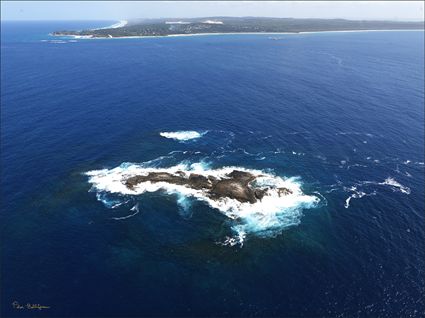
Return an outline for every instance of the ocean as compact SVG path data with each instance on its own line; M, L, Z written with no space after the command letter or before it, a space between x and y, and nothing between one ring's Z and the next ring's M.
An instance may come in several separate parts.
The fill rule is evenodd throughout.
M398 31L256 35L217 35L163 38L78 40L49 37L51 31L106 26L115 21L57 22L1 22L1 316L22 317L141 316L412 317L425 316L424 115L424 31ZM131 193L121 183L122 177L156 171L183 171L219 175L240 168L262 177L265 185L284 184L295 191L286 200L270 196L252 206L229 200L216 203L199 193L165 185L147 185ZM38 304L49 308L27 309L25 304Z

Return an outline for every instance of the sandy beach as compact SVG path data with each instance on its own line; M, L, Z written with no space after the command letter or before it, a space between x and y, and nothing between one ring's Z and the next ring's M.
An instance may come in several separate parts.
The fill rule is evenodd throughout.
M404 32L421 31L425 31L422 29L408 29L404 30L394 29L390 29L386 30L347 30L327 31L323 31L289 32L245 32L223 33L207 33L185 34L172 34L168 35L148 36L132 36L110 37L97 37L81 35L72 35L66 36L78 39L94 39L92 40L101 39L140 39L155 38L178 37L201 36L214 36L237 35L296 35L309 34L332 33L347 33L370 32L388 32L399 31ZM120 23L127 23L127 21L120 21ZM126 24L114 27L115 28L121 27ZM112 28L110 27L106 27L101 29Z

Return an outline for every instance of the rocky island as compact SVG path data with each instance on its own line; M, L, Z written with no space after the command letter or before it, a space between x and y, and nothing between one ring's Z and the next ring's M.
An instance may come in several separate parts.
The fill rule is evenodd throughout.
M245 171L233 170L222 178L218 178L211 175L206 176L193 173L188 174L182 171L177 171L176 173L162 172L150 172L146 175L136 175L122 181L130 191L140 184L146 182L156 183L163 182L171 184L180 185L196 190L203 190L209 198L214 200L226 198L234 199L243 203L247 202L252 204L260 200L266 195L270 188L264 188L255 186L253 182L259 177ZM289 195L293 193L289 188L282 187L277 189L279 196Z
M104 38L137 37L182 35L209 34L234 33L291 33L308 32L331 31L366 30L397 30L424 29L424 22L378 21L333 19L305 19L283 18L248 17L204 17L206 18L175 19L145 19L131 20L123 26L85 30L59 30L52 33L55 36L72 36L82 38Z

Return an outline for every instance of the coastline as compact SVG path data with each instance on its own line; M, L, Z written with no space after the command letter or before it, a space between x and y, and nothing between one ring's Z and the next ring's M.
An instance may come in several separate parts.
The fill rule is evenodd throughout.
M208 36L239 35L295 35L310 34L333 33L346 33L369 32L393 32L397 31L405 32L420 31L424 31L424 29L384 29L380 30L375 29L371 30L345 30L323 31L313 31L291 32L246 32L212 33L179 34L162 35L144 36L138 36L100 37L94 37L90 35L54 35L50 34L51 36L62 37L68 37L74 39L96 40L109 39L138 39L157 38L178 37L201 36ZM128 23L124 20L118 23ZM124 26L124 25L115 27L113 28L118 28ZM106 27L104 28L99 28L101 29L112 28L110 27Z

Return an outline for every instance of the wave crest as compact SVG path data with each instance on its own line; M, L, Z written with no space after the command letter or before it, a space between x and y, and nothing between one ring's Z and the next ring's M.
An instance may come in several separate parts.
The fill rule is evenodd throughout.
M160 136L167 138L176 140L181 141L185 141L199 138L203 136L207 132L189 131L176 131L174 132L160 132Z

